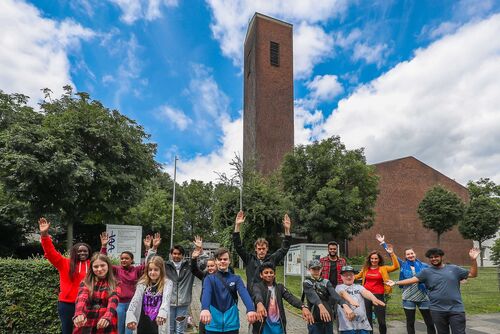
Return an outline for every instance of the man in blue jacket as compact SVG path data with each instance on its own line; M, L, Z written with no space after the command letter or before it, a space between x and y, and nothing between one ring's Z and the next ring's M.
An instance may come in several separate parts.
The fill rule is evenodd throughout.
M226 334L237 334L240 328L239 313L237 303L239 294L247 310L247 319L250 324L257 320L257 316L253 302L240 276L232 274L228 271L230 261L229 250L222 248L216 251L215 255L218 271L215 273L206 277L203 283L203 290L201 304L200 321L206 324L205 328L207 334L225 333Z

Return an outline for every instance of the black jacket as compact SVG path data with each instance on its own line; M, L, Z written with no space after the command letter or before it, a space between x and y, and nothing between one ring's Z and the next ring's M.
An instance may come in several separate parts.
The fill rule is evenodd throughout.
M283 303L283 299L296 308L301 309L303 304L300 299L296 297L290 292L281 284L274 283L275 289L276 299L278 306L280 314L280 319L283 331L284 334L286 334L286 320L285 309ZM267 310L268 309L271 295L271 293L265 283L262 281L253 285L253 299L256 306L261 301ZM264 328L264 322L267 320L264 318L262 322L257 322L253 324L253 334L261 334Z
M309 308L314 318L314 322L323 322L320 317L320 314L318 306L319 304L323 304L326 308L330 314L333 320L334 307L333 302L341 305L345 304L345 302L334 289L330 281L326 279L320 277L317 281L311 277L304 279L303 286L303 292L307 300Z
M240 234L239 232L233 232L233 243L237 253L242 259L244 264L246 268L247 288L250 294L253 294L252 286L260 281L259 270L261 264L265 262L271 262L276 266L281 262L287 253L290 247L291 240L291 236L285 235L284 239L283 239L281 248L276 251L272 254L268 254L263 260L259 260L254 252L250 253L246 252L242 245Z

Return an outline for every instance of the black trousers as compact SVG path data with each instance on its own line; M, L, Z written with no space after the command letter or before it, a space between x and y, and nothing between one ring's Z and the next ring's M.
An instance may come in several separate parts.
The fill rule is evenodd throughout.
M438 334L449 334L451 329L451 334L465 334L466 325L466 321L465 312L455 312L439 311L435 311L431 310L432 319L436 327Z
M379 326L379 330L380 334L386 334L387 332L386 319L385 320L386 312L386 307L380 306L375 306L370 300L364 299L365 304L366 314L369 321L370 325L373 329L372 317L372 313L374 312L377 318L377 319ZM374 294L375 297L380 300L384 302L385 302L385 299L383 294Z
M415 334L415 317L416 309L408 309L404 308L404 310L406 317L406 323L407 333L410 334ZM423 318L427 328L427 334L436 334L436 332L432 318L429 309L422 309L418 308Z
M73 318L75 311L75 303L71 303L63 302L59 301L57 307L58 312L61 323L62 330L61 331L62 334L71 334L73 331L73 322L72 318Z

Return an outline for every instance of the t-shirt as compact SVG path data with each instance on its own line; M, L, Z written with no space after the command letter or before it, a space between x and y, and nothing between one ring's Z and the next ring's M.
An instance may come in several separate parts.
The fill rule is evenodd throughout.
M442 311L463 312L465 311L460 292L460 281L468 277L469 271L455 265L449 264L441 268L437 268L432 266L423 270L415 276L424 284L428 290L428 294L430 301L430 309L436 311Z
M337 287L336 286L338 282L337 269L337 261L334 261L330 260L330 264L329 279L333 287Z
M374 269L368 269L366 273L365 281L364 286L366 289L374 294L384 294L384 285L382 276L378 268Z
M341 306L337 306L338 310L339 326L339 331L358 330L367 330L371 331L372 329L366 315L365 305L363 296L361 294L365 289L364 287L358 284L349 285L341 284L336 287L336 292L340 294L340 292L345 291L356 301L359 303L359 307L355 308L353 311L356 316L352 321L347 320Z

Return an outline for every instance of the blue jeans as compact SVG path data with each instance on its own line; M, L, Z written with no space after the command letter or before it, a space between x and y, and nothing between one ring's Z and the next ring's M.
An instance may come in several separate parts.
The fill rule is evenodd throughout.
M309 324L307 325L308 329L308 334L333 334L333 323L334 322L331 321L327 322L317 322L313 324Z
M353 330L339 331L340 334L370 334L370 331L361 329L359 330Z
M117 309L117 324L118 334L131 334L134 332L133 331L127 328L125 323L126 319L126 313L128 309L130 302L126 302L128 303L119 303Z
M57 307L59 317L61 321L62 333L63 334L72 334L73 330L73 321L72 319L74 315L75 311L75 303L73 303L63 302L59 301Z
M184 333L187 322L188 312L188 305L184 306L170 306L170 334L182 334Z

